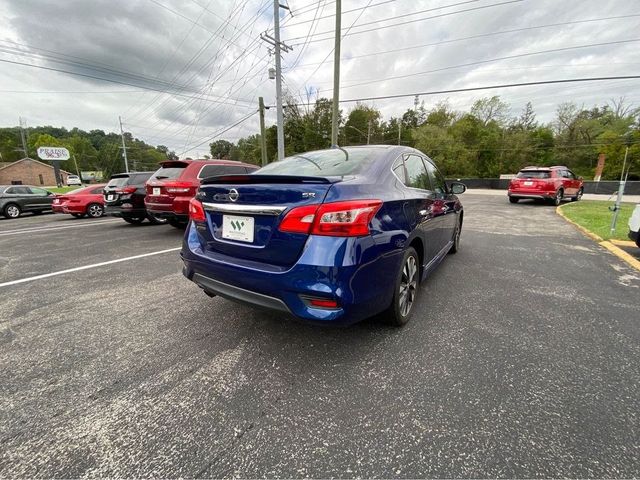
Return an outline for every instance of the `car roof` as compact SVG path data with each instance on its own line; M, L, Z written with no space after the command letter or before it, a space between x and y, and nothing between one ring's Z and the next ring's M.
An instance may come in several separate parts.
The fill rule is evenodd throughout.
M545 167L531 166L527 166L520 170L522 171L531 170L548 171L558 169L568 169L568 167L564 166L557 166Z

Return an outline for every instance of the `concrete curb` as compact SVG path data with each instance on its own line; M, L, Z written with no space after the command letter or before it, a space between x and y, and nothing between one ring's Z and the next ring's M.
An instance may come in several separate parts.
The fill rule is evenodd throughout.
M570 219L560 210L565 206L563 205L556 207L556 213L560 216L566 221L571 224L575 227L585 235L598 243L603 242L603 239L599 236L583 227Z
M617 240L612 240L614 239L610 240L611 243L618 246L631 247L637 248L637 246L635 242L631 241Z
M590 231L568 218L561 210L563 206L558 206L556 209L556 213L586 236L595 241L601 246L634 268L640 271L640 261L635 258L631 255L618 247L611 242L615 242L624 245L634 243L632 242L626 242L614 240L612 241L604 241L601 237Z

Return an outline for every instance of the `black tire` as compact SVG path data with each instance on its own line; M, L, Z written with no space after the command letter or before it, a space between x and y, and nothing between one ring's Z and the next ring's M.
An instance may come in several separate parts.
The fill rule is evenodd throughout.
M514 204L517 203L518 203L519 199L518 197L514 197L510 196L509 199L510 203Z
M550 199L550 203L556 207L560 205L562 201L564 194L563 190L559 189L556 193L554 197Z
M188 222L176 219L169 219L168 222L171 226L175 228L184 230L187 226Z
M640 248L640 233L639 235L636 239L635 242L638 248Z
M87 206L86 211L87 216L91 218L99 218L103 216L104 214L104 207L101 205L97 203L92 203Z
M127 217L122 217L124 221L130 224L137 225L139 225L144 222L144 221L146 217L133 217L125 216Z
M76 213L72 213L71 215L76 218L83 218L85 215L84 214Z
M157 217L151 214L147 214L147 217L149 221L152 225L162 225L167 224L167 219L159 217Z
M3 215L7 218L9 219L14 218L18 218L22 212L20 206L14 203L10 203L6 205L5 206L3 210Z
M459 217L457 221L453 236L453 243L448 253L450 254L454 254L458 252L460 248L459 247L462 225L462 219Z
M391 325L400 327L406 324L411 318L418 294L419 289L420 271L420 264L419 257L416 251L412 246L405 250L400 268L394 283L394 293L392 302L386 314L387 320ZM411 265L413 262L413 274ZM407 307L406 301L409 302Z
M572 197L571 200L572 202L576 202L581 200L582 197L584 192L583 188L580 188L576 195L577 196Z

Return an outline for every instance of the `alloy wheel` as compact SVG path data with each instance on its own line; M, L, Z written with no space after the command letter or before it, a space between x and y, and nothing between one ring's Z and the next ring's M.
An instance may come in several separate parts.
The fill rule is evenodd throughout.
M97 204L93 204L89 206L88 211L88 215L93 218L101 217L103 213L103 210L101 206Z
M417 271L418 271L416 259L413 255L409 255L403 267L400 285L399 300L400 313L404 316L408 315L413 305L416 293L417 283Z
M7 207L6 211L9 217L12 218L17 218L20 214L20 208L14 205L11 205Z

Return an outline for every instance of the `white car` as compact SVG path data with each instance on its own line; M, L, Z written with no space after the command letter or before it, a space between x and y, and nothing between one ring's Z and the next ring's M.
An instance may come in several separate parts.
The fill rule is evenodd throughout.
M640 248L640 204L637 204L630 218L628 223L629 229L629 238L635 241L637 246Z
M76 175L69 175L68 174L66 184L67 182L67 186L81 186L82 184L80 177Z

